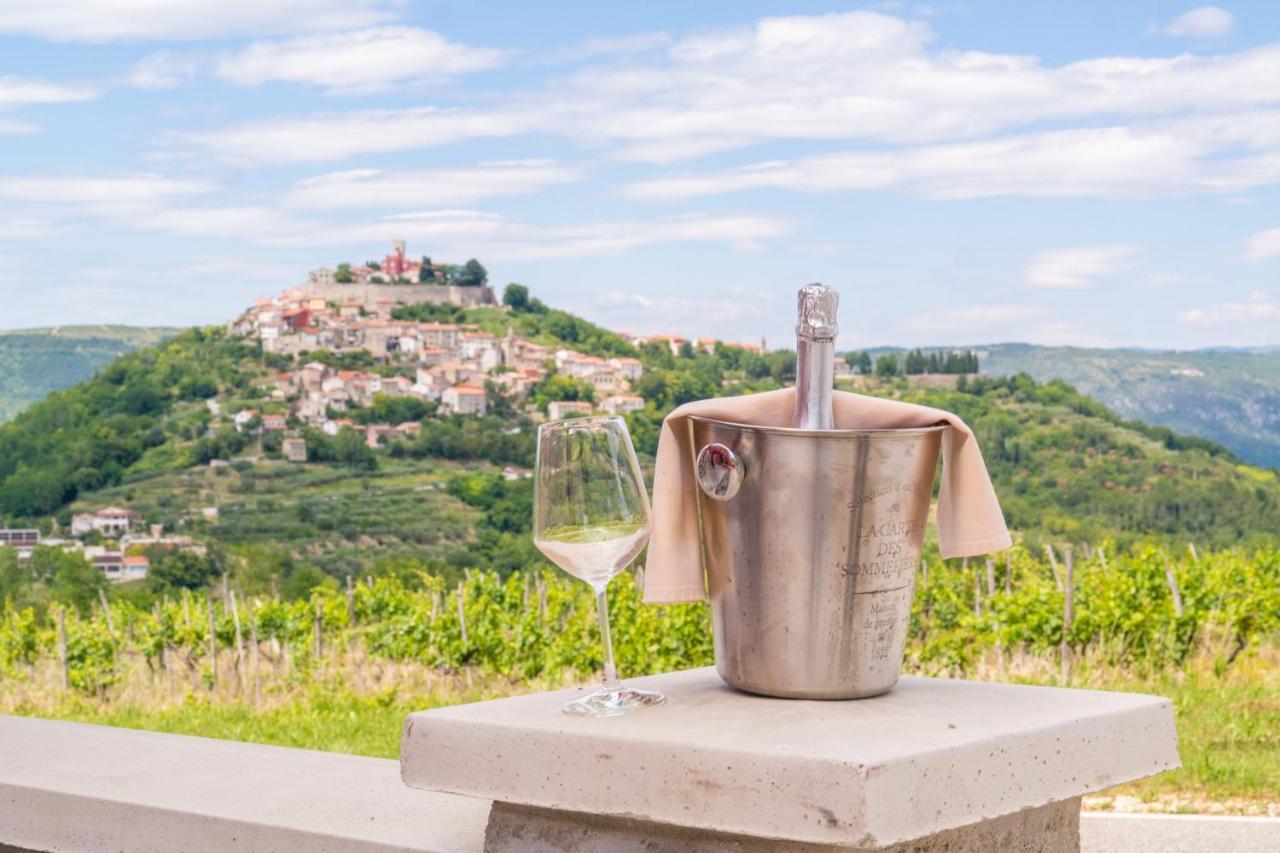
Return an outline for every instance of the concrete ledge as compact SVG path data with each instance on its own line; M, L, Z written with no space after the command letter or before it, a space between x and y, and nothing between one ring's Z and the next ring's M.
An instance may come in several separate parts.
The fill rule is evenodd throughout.
M870 700L829 702L772 699L735 692L708 668L633 680L666 691L670 701L662 707L622 718L596 719L564 716L559 709L576 691L539 694L416 713L407 719L402 749L402 778L411 786L527 806L799 843L882 848L1054 803L1178 766L1172 704L1155 696L906 677L890 694Z
M395 761L97 726L0 716L0 849L62 853L125 851L132 853L225 853L238 850L343 853L414 851L421 853L480 853L490 805L487 801L407 790L400 782Z

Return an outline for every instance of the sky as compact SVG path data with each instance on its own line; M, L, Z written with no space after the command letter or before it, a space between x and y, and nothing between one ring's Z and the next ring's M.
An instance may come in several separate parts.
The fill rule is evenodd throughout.
M254 300L302 282L311 268L383 257L394 238L437 261L482 260L497 288L518 280L544 301L619 330L791 344L796 288L818 280L841 292L841 348L1002 342L1176 348L1280 344L1280 10L1269 1L1212 6L1176 2L970 3L650 2L641 4L323 0L0 0L0 328L82 323L181 325L225 322Z

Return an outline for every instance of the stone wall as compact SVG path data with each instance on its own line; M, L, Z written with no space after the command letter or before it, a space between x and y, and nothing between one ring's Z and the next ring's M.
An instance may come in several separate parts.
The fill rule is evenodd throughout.
M495 304L492 287L486 286L472 286L413 284L406 285L384 284L334 283L309 281L301 285L301 290L308 295L320 296L338 303L353 300L372 306L385 297L398 304L429 303L443 304L448 303L465 307L472 307Z

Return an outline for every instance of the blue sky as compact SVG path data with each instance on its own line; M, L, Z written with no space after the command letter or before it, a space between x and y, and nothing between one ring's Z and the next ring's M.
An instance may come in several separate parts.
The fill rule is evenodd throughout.
M497 286L520 280L546 301L618 329L788 342L795 287L817 279L841 290L842 346L1022 341L1107 346L1191 347L1280 344L1280 8L1265 2L1200 7L1194 3L644 3L402 3L366 0L0 0L0 287L7 309L0 328L72 323L194 324L225 321L253 299L301 281L309 268L382 256L395 237L437 260L482 259Z

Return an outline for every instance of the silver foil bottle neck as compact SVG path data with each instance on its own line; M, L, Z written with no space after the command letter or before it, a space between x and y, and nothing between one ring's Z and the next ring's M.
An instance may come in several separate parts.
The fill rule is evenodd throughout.
M836 320L838 307L838 292L820 283L812 283L801 288L798 293L796 334L799 339L813 341L833 341L838 333L838 328Z

